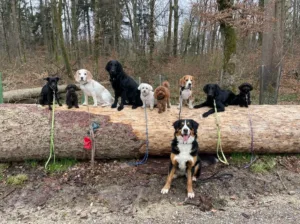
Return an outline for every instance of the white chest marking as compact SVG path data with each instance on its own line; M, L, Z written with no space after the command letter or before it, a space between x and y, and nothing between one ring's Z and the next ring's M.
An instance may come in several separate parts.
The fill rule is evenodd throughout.
M178 146L180 153L177 155L176 155L174 159L178 162L179 168L180 170L185 171L186 169L186 163L189 161L193 162L193 157L190 155L192 147L192 144L183 144L179 143Z
M181 96L183 100L187 100L191 95L191 90L189 89L185 89L181 92Z

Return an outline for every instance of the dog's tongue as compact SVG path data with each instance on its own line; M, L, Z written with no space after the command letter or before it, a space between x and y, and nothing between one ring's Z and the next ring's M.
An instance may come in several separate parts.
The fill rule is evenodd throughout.
M187 135L183 135L183 141L186 142L188 141L189 136Z

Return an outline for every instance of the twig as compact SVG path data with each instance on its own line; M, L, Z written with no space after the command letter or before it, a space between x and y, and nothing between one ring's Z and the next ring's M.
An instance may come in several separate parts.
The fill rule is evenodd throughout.
M282 180L281 176L279 174L277 170L276 172L285 190L288 190L283 181Z
M16 188L13 189L4 196L0 199L3 200L4 199L16 190Z

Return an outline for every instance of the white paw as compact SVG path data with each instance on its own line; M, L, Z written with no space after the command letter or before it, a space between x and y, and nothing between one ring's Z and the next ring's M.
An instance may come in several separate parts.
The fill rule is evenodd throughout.
M167 194L169 190L170 189L163 188L161 191L162 194Z
M87 106L87 103L84 102L82 105L83 106Z
M97 104L93 104L93 107L97 107Z
M194 175L192 178L192 181L197 181L197 179Z
M189 109L193 109L193 106L189 106Z
M195 196L194 192L190 192L192 193L188 193L188 198L194 198Z

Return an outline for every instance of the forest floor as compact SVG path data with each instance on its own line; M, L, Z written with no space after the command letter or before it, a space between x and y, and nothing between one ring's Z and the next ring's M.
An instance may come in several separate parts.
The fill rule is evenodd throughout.
M299 223L300 215L300 156L260 156L256 163L249 169L243 168L250 158L240 155L229 158L230 165L226 166L219 163L208 167L204 167L201 178L206 178L218 171L218 175L226 173L232 174L233 178L213 179L203 182L197 182L193 183L195 194L195 199L186 199L186 178L178 178L173 181L169 194L163 195L159 192L165 183L168 166L168 159L151 159L144 165L136 167L129 166L127 161L105 161L97 162L92 170L88 162L77 162L63 171L58 169L46 173L42 163L34 161L28 161L24 163L0 164L0 223L119 223L201 223L206 222L213 223ZM14 177L18 174L24 174L24 181L12 181L10 177ZM269 164L269 167L261 167L262 164Z

